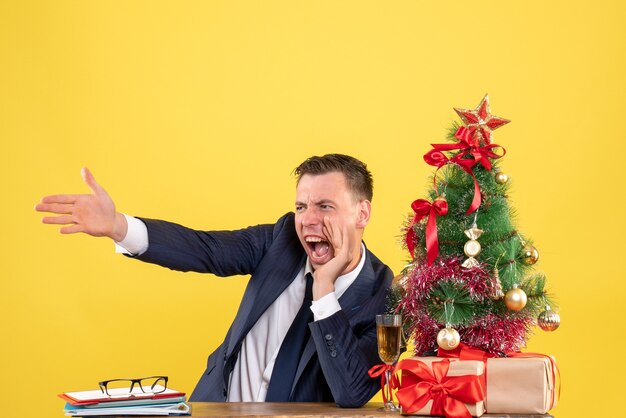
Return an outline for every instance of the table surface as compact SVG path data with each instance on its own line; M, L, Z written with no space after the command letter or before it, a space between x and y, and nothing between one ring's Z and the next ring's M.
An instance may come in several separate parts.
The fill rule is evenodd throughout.
M201 403L192 403L192 417L200 418L211 417L256 417L260 418L279 417L290 418L321 417L343 417L347 418L364 417L385 417L400 416L400 413L387 412L377 410L383 405L379 403L370 403L360 408L340 408L332 403L254 403L250 402L242 403ZM552 418L552 415L518 415L484 414L483 417L499 418Z

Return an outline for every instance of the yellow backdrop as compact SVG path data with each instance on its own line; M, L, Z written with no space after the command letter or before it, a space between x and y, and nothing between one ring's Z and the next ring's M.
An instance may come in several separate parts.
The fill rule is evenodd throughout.
M624 325L624 199L623 105L625 96L625 7L622 1L362 1L131 1L0 1L0 116L2 215L0 311L0 405L20 417L61 416L63 403L57 393L92 388L100 378L169 374L171 386L190 393L209 353L220 343L234 315L247 278L220 279L205 275L180 273L116 256L111 241L78 235L62 237L55 227L43 225L33 207L43 195L62 192L86 192L78 171L87 165L125 213L173 220L192 227L226 229L273 221L293 207L293 168L307 156L331 152L350 153L367 162L376 179L373 217L365 238L370 248L398 272L406 257L397 240L411 201L425 195L430 168L421 160L431 142L440 142L456 116L451 107L474 108L486 92L490 94L493 112L514 122L496 132L495 139L509 151L501 164L513 181L512 201L520 230L535 241L542 255L538 267L548 275L549 286L559 300L562 327L551 335L538 330L527 349L556 355L564 377L561 404L553 413L568 417L611 414L622 392Z

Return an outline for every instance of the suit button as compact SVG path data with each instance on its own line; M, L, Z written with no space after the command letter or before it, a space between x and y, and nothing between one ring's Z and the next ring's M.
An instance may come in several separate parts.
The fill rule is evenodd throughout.
M326 341L327 346L329 346L329 347L334 345L334 342L330 340Z
M329 341L333 339L331 338L333 338L331 334L326 334L325 337L326 340Z
M332 350L331 352L330 350L330 356L333 358L337 357L337 352L336 350Z

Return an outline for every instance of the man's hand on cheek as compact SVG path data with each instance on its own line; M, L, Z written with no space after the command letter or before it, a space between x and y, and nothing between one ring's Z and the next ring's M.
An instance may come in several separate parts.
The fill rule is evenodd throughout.
M333 252L333 258L323 265L317 268L314 273L313 295L313 299L317 300L326 295L334 291L334 284L336 280L353 261L353 251L355 246L353 230L354 230L354 225L345 224L341 227L336 219L325 216L324 221L323 232Z

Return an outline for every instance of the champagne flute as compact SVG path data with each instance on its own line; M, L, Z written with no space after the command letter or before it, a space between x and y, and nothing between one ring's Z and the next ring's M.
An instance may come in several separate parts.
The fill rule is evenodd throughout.
M379 357L386 365L391 366L398 360L400 353L400 349L402 337L402 319L401 315L393 314L384 314L382 315L376 315L377 337ZM383 389L385 396L387 400L384 404L382 410L387 411L401 411L393 402L392 393L390 382L392 372L390 368L385 371L386 375L386 383Z

